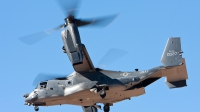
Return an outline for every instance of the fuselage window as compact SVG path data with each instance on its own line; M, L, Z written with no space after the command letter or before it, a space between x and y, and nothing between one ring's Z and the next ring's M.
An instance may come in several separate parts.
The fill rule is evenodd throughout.
M73 84L72 80L66 80L66 85L73 85Z
M47 86L47 82L41 82L40 85L40 89L46 88Z

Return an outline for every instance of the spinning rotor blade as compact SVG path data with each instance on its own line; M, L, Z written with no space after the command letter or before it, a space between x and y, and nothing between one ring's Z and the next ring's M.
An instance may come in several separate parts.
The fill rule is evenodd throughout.
M98 19L89 19L83 20L79 19L75 19L76 23L76 24L78 27L87 25L90 26L96 26L105 27L115 20L118 16L120 14L117 14L113 15L107 16L96 18Z
M79 5L81 0L57 0L58 3L62 9L66 17L71 16L75 16L77 14Z
M26 44L30 45L34 44L39 41L43 39L57 31L61 29L62 28L64 28L64 25L59 25L61 26L52 29L43 31L38 33L33 34L21 37L19 37L19 40Z
M98 68L104 68L108 66L115 61L119 59L127 54L128 54L128 52L124 50L118 49L113 49L115 48L111 49L108 51L107 52L97 65Z
M45 31L33 34L26 36L25 36L18 38L23 42L30 45L34 44L39 41L45 38L49 35L57 31L62 28L64 28L66 27L68 23L75 23L78 27L83 26L87 26L85 25L91 26L95 26L104 27L110 24L118 15L112 15L99 18L95 19L85 19L87 20L76 19L75 16L77 12L78 5L80 4L80 0L57 0L57 1L60 5L64 12L66 16L65 20L65 24L64 24L60 26L49 30L45 30Z
M67 18L73 17L77 26L83 26L87 25L92 26L97 26L104 27L110 24L118 15L119 14L114 15L106 16L95 19L96 18L83 20L81 19L76 19L75 17L77 14L79 5L81 0L57 0L57 1L61 7L65 14Z
M67 75L61 74L51 74L43 73L39 73L35 78L32 85L35 86L39 83L43 81L51 80L56 79L66 78Z

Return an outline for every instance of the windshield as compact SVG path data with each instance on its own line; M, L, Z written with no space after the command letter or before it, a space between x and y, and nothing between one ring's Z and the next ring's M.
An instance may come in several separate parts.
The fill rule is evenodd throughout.
M42 82L38 84L35 89L42 89L47 87L47 82Z

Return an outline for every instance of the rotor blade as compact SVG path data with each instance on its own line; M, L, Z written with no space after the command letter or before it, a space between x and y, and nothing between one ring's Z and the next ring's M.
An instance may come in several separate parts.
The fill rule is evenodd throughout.
M35 86L42 81L53 80L51 79L62 78L66 78L67 75L61 74L51 74L43 73L39 73L35 78L32 85Z
M43 39L57 31L61 29L64 25L61 25L61 26L48 30L43 31L38 33L33 34L21 37L19 37L19 40L26 44L30 45L34 44L39 41Z
M113 48L108 51L107 52L97 65L98 68L104 68L108 66L115 61L119 59L127 54L128 54L128 52L124 50L119 49L115 49Z
M98 19L88 19L86 20L76 19L76 22L77 26L86 26L84 25L93 26L106 27L107 26L116 19L119 15L120 14L114 14L116 15L112 15L96 18Z
M81 0L57 0L58 3L62 9L66 17L70 15L75 16L77 14L79 5Z

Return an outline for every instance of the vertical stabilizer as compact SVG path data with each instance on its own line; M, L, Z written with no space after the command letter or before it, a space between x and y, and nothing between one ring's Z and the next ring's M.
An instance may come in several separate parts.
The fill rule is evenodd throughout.
M172 37L170 38L169 38L165 47L164 51L162 55L161 61L165 67L176 66L181 65L182 63L182 53L183 53L181 49L181 46L180 37Z

